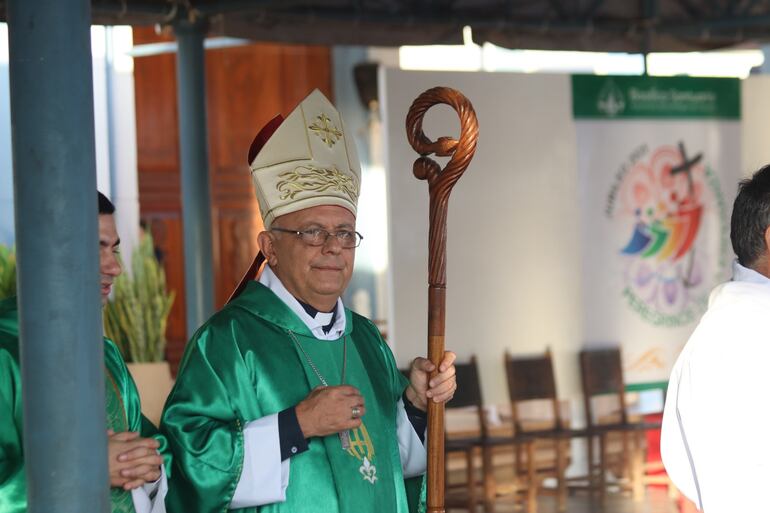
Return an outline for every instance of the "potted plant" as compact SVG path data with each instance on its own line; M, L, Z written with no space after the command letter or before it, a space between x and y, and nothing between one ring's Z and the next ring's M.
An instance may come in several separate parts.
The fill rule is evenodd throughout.
M14 250L4 245L0 244L0 300L16 295L16 259Z
M169 366L165 359L167 319L174 300L174 292L167 291L165 273L155 255L152 237L149 233L144 233L132 254L131 270L117 277L114 283L114 293L104 310L105 335L113 340L120 349L139 390L143 412L147 418L157 425L166 398L173 384Z

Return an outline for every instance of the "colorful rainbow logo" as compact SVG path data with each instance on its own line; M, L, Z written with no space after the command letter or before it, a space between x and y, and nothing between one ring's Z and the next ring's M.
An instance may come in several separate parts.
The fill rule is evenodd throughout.
M721 195L718 184L704 160L704 153L699 151L688 157L684 142L674 145L661 145L635 154L615 183L612 199L618 198L617 204L610 204L619 214L620 240L615 239L617 255L621 260L624 286L622 293L630 308L647 321L657 326L680 326L692 323L707 298L709 260L713 257L712 238L713 212L709 206Z
M676 212L661 220L655 220L650 223L646 223L641 220L641 212L637 211L638 220L629 241L620 252L627 255L637 255L642 258L655 258L660 261L670 259L674 261L678 260L688 252L696 239L701 222L703 206L688 202L684 202Z

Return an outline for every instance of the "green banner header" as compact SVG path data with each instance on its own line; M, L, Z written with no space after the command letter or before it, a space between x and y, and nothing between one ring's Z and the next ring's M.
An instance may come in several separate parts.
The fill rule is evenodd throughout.
M602 119L657 118L714 118L740 120L740 79L729 78L663 77L572 75L573 113L575 118Z

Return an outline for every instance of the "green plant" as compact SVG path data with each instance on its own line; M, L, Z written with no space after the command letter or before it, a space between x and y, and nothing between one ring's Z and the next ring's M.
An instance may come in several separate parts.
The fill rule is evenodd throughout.
M104 315L105 334L117 344L127 362L156 362L164 360L166 341L165 335L168 315L174 300L174 292L167 292L165 273L154 254L154 247L151 235L146 233L132 254L131 274L125 272L116 278L114 285L114 297L105 308Z
M16 258L14 249L1 244L0 245L0 299L4 299L8 297L16 295Z

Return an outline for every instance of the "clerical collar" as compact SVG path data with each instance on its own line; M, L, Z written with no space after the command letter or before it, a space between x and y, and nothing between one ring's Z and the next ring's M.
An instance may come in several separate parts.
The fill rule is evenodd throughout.
M266 265L258 281L268 288L291 309L308 328L317 339L324 340L337 340L343 335L346 327L346 316L344 312L344 305L339 297L334 311L330 313L319 312L315 317L310 315L303 305L287 290L269 266Z
M330 312L321 312L312 306L300 300L295 297L295 298L309 316L313 318L322 326L324 333L329 333L334 324L337 311L336 304L334 309Z

